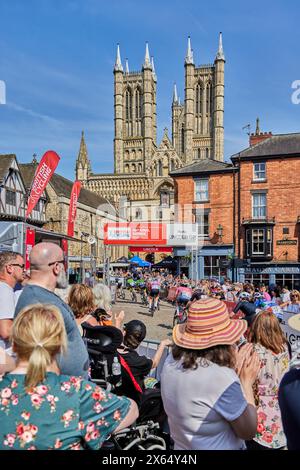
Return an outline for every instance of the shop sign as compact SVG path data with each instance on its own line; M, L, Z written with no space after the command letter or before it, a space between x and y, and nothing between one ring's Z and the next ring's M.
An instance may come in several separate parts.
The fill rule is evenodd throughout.
M276 243L278 245L297 245L297 240L288 240L282 239L284 240L277 240Z
M245 270L245 274L300 274L300 267L265 267L267 268L262 267L258 267L256 268L246 268Z

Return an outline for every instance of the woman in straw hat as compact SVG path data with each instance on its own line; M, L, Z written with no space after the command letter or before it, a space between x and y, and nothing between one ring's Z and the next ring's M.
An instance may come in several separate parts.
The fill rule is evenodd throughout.
M252 345L243 346L238 353L236 345L247 328L247 322L243 320L231 320L225 304L217 299L208 298L195 301L189 309L186 323L175 326L173 333L174 346L164 365L161 378L161 388L164 407L168 417L171 435L175 443L175 450L205 450L209 449L236 450L245 448L244 440L249 440L256 434L257 418L252 386L257 376L260 365L258 357L252 350Z
M0 383L0 450L38 450L59 449L64 450L99 449L106 438L113 432L124 428L131 424L138 416L137 406L132 400L107 393L98 386L79 377L60 375L56 361L57 355L65 352L67 339L62 315L55 306L36 304L24 308L19 314L13 325L12 336L13 349L17 356L17 364L14 370L3 377Z

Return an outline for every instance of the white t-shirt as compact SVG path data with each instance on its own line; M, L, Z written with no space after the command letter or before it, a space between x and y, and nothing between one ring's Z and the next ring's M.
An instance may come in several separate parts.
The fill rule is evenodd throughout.
M239 379L235 371L229 368L219 366L211 362L205 367L199 365L197 369L184 370L181 365L181 361L175 361L170 353L164 364L161 379L161 390L164 407L167 414L171 435L175 443L174 450L237 450L245 448L245 443L235 435L230 423L242 415L247 406L241 387Z
M4 282L0 281L0 321L9 319L13 320L14 316L15 308L15 298L13 289L9 285ZM9 341L5 341L0 336L0 346L5 349L9 347Z

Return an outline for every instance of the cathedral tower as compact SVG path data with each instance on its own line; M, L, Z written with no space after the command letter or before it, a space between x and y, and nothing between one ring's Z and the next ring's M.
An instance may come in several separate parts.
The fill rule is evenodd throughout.
M114 155L114 166L116 174L129 173L133 173L144 174L150 164L156 140L156 78L153 60L151 62L148 45L146 43L146 51L142 71L136 72L130 72L127 59L124 73L121 61L119 46L118 45L116 63L114 69L114 102L115 124Z
M225 61L222 44L222 36L220 32L219 41L219 47L214 64L195 66L192 47L190 38L188 38L188 46L185 61L185 100L184 105L180 105L177 95L177 89L173 96L172 115L173 144L178 154L183 160L186 165L200 158L210 158L222 161L224 156L224 67Z

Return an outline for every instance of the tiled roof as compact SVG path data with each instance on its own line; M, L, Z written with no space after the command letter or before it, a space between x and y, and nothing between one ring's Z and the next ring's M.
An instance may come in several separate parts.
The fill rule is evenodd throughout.
M198 161L187 166L181 168L177 170L170 172L170 176L176 176L193 174L209 172L217 172L222 171L233 170L232 164L210 159L202 159Z
M16 158L17 157L13 154L7 154L3 155L0 155L0 181L2 181L8 170L11 164L12 160Z
M284 156L296 154L300 154L300 133L294 133L290 134L279 134L271 136L264 140L236 154L232 155L231 159L244 158L260 157L275 156Z

